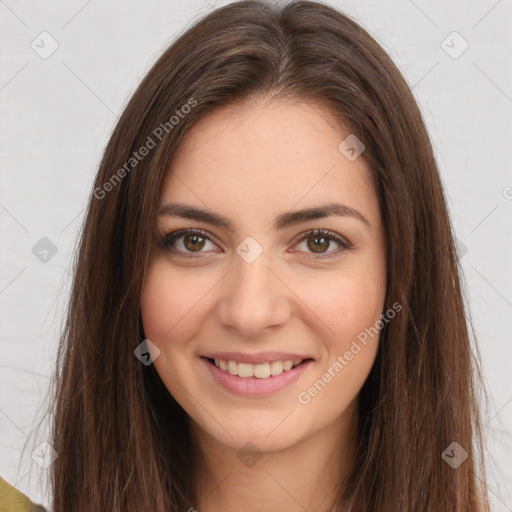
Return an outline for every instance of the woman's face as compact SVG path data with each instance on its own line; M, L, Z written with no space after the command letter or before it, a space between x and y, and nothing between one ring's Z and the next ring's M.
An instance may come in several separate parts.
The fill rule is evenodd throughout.
M386 285L385 238L376 192L367 163L346 143L338 148L350 132L341 132L327 110L300 103L259 101L233 109L221 108L202 118L187 134L180 145L161 190L157 228L163 242L154 252L145 277L141 299L141 310L145 336L161 350L153 364L167 388L192 419L194 427L205 436L238 450L250 441L263 452L284 449L354 416L357 396L373 364L378 346L378 335L367 335L383 314ZM332 204L343 205L322 213L299 214L304 210L321 210ZM167 235L178 230L202 230L178 234L174 240ZM331 233L307 233L318 228ZM359 213L352 215L343 206Z

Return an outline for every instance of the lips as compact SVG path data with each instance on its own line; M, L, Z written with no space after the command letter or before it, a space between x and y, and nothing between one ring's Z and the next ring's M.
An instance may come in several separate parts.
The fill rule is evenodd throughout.
M292 367L285 371L282 365L280 373L273 374L269 371L271 363L267 362L254 364L238 362L231 360L227 363L226 360L219 360L219 367L215 363L215 358L199 357L200 360L208 372L213 378L215 382L227 391L239 395L261 397L275 393L291 385L301 377L314 362L312 358L300 360L298 364L294 366L291 360L287 360ZM231 367L231 372L221 369L220 365L220 361L222 361ZM282 362L274 360L273 363L278 365ZM234 357L233 352L228 357ZM250 357L254 360L254 356L248 356L246 359ZM285 357L291 356L291 354L286 354ZM278 357L283 357L281 352ZM273 369L277 372L280 369ZM266 353L264 359L268 357Z

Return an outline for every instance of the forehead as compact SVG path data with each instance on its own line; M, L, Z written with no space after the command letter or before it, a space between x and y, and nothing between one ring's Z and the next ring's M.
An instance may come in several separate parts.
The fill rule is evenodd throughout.
M270 159L276 162L275 169L287 167L286 163L291 164L300 157L336 149L343 136L343 132L349 133L325 106L314 103L299 102L295 100L277 101L261 98L248 101L244 103L220 107L212 111L199 120L184 137L174 157L175 166L183 167L184 159L192 168L195 160L203 160L207 155L226 161L236 158L239 162L239 169L243 170L247 168L252 171L251 164L258 164ZM247 166L242 165L241 159L247 161ZM296 167L296 171L300 170L301 166ZM260 171L264 170L259 166Z
M339 145L350 133L328 109L316 103L261 100L235 106L221 107L207 114L192 127L182 140L174 156L161 191L160 206L171 201L187 202L227 213L240 214L241 210L253 213L257 211L278 211L295 206L306 207L328 202L344 202L356 208L365 210L367 215L377 222L379 215L376 194L370 169L362 157L351 162L339 149Z

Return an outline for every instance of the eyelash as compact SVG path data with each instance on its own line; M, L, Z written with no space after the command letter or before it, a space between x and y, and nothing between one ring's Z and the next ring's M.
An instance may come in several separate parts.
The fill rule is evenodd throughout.
M298 243L308 238L316 237L320 236L334 241L341 246L337 249L323 253L308 253L307 259L318 260L328 258L341 253L354 247L339 235L331 231L323 229L314 229L305 232L295 238ZM208 233L200 229L187 228L178 230L165 234L161 239L160 244L161 248L168 252L176 254L180 257L191 258L195 258L200 257L201 252L197 252L198 256L191 252L178 251L171 246L175 241L186 235L197 235L213 243Z

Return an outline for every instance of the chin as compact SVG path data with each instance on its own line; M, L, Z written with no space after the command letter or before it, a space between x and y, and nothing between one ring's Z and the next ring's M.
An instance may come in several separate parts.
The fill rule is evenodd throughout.
M234 418L229 422L227 417L221 426L209 424L204 430L221 444L237 451L251 448L248 444L253 445L261 452L273 452L285 450L297 443L306 436L306 432L300 432L296 429L297 419L292 420L293 413L283 412L268 414L248 410L246 415L242 411L234 416L242 416L238 419ZM250 421L249 416L259 416L257 421Z

